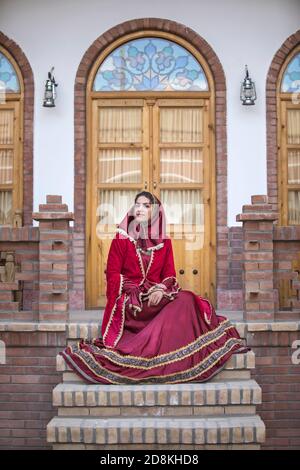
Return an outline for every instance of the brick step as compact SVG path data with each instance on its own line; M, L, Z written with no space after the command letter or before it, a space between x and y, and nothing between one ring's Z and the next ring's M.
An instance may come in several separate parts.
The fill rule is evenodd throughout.
M246 353L233 354L230 358L225 365L223 370L209 380L216 382L235 379L236 380L247 380L251 378L251 369L255 369L255 355L253 351L250 351ZM74 372L72 370L65 361L61 355L56 355L56 367L57 371L63 372L63 382L66 383L74 383L72 382L86 383L83 378L82 378Z
M159 384L113 385L100 384L96 385L82 384L58 384L53 391L53 405L59 408L58 415L63 416L114 416L118 415L125 416L151 416L206 415L222 415L227 414L234 415L241 414L254 415L256 411L256 405L261 403L261 387L253 380L243 380L220 383L207 382L203 383Z
M110 418L77 418L55 417L47 424L47 442L54 444L53 449L56 449L55 444L80 444L82 449L97 445L97 449L102 449L108 444L110 449L117 448L130 449L131 446L136 445L155 445L155 449L169 449L170 443L182 449L186 445L198 446L211 445L225 446L250 444L258 446L265 440L265 426L259 416L255 416L213 417L206 418L192 417L180 417L172 418L168 417Z

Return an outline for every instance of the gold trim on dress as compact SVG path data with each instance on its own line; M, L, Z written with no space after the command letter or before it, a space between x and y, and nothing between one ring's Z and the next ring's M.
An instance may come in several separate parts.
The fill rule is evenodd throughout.
M73 353L96 377L103 378L113 384L148 383L176 383L185 382L198 379L213 367L227 354L237 345L241 345L242 341L241 339L233 338L229 338L222 347L215 350L208 356L196 365L191 368L184 371L181 371L166 375L151 376L140 379L133 378L128 376L109 371L97 363L97 368L99 372L94 371L88 361L89 357L95 367L94 359L90 353L82 350L81 349L79 355L75 350ZM80 373L80 369L78 369L78 365L73 363L72 358L69 358L72 363L78 372ZM95 383L100 383L96 380L89 377L88 381ZM165 380L170 378L170 381ZM210 377L206 379L209 380Z

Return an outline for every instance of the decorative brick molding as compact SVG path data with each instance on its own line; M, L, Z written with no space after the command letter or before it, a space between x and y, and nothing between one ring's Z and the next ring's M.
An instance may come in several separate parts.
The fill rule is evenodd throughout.
M274 286L279 293L276 305L276 314L275 319L299 319L300 315L300 226L274 226Z
M64 321L68 318L69 296L70 242L69 221L74 220L73 213L69 213L67 204L62 204L62 197L54 195L47 195L46 200L47 204L39 204L39 212L32 214L32 218L39 221L40 240L39 247L39 297L38 308L40 321Z
M38 255L39 233L38 227L29 226L19 227L0 227L0 228L0 239L1 265L3 262L3 255L10 253L13 258L14 266L13 273L11 266L8 270L11 282L3 282L3 273L1 273L0 292L0 320L16 320L27 321L37 319L37 313L33 308L33 304L36 304L38 293L39 264ZM3 272L4 267L3 264L0 268Z
M278 211L278 164L277 166L278 157L277 124L278 115L276 96L276 91L279 75L283 64L286 58L289 54L300 42L300 30L288 37L276 53L272 61L268 72L266 84L266 114L267 136L267 182L269 201L273 206L273 210Z
M24 87L24 120L23 155L23 225L32 225L33 195L33 121L34 99L34 86L33 73L29 62L21 48L11 39L0 31L0 44L13 56L19 67L22 75Z
M227 148L226 125L226 83L223 68L216 54L211 47L201 36L191 29L179 23L165 19L155 18L144 18L127 21L112 28L97 38L83 56L77 72L75 84L75 134L75 176L74 207L75 217L73 254L75 257L76 251L84 252L85 244L86 196L86 156L87 152L86 143L86 86L91 67L101 52L114 41L129 33L151 30L169 32L184 39L194 46L200 52L207 62L213 76L215 85L215 105L216 127L215 131L216 147L216 174L217 198L216 202L217 230L217 287L221 289L227 288L227 281L228 269L227 254L219 250L219 241L227 227ZM71 294L71 307L78 309L85 308L85 259L75 263L74 268L73 290ZM223 260L223 265L219 268L219 263Z
M244 277L243 281L244 303L244 321L262 319L274 320L276 297L277 292L274 288L274 277L273 226L279 215L274 212L272 206L269 202L267 196L261 195L251 197L251 205L243 205L243 213L237 216L237 221L243 222L244 240Z

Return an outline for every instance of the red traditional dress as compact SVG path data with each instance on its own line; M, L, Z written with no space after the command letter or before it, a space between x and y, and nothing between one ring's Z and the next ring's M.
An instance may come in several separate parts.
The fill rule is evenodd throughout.
M73 370L89 383L117 384L202 382L208 380L220 371L233 353L247 351L235 327L224 316L217 316L211 302L188 290L182 290L179 286L176 277L171 239L160 233L154 243L151 238L146 241L131 236L133 232L128 229L130 218L129 212L117 230L116 236L112 241L107 262L107 300L101 328L102 337L91 340L81 340L75 345L69 346L60 353ZM158 305L148 305L149 294L157 288L163 290L163 296ZM163 209L158 200L160 206L159 231L163 231L165 224Z

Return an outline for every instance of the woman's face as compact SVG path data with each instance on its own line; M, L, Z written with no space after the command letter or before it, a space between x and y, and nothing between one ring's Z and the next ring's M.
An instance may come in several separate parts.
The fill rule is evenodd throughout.
M136 201L134 208L134 215L137 222L146 222L150 219L151 215L152 206L151 203L147 197L143 196L139 196L137 200Z

